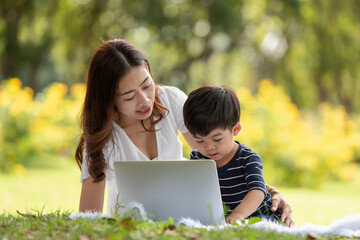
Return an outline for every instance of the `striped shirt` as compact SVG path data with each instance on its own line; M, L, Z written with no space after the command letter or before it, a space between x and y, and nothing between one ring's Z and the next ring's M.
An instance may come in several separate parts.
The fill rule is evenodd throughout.
M239 145L238 149L233 157L225 166L217 168L221 193L223 202L228 208L227 215L231 214L234 209L240 204L247 193L252 190L257 189L263 191L265 195L265 198L259 206L249 217L265 214L270 214L271 200L271 196L267 190L265 184L262 171L263 167L259 156L254 151L242 144L236 141ZM209 159L196 150L191 152L190 159Z

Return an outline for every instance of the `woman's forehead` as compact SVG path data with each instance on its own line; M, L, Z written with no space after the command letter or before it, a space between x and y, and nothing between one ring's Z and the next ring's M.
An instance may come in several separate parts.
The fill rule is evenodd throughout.
M119 78L118 90L119 93L128 91L134 88L136 88L142 85L145 80L151 78L150 74L145 66L140 66L132 68L125 76L123 76L120 80Z

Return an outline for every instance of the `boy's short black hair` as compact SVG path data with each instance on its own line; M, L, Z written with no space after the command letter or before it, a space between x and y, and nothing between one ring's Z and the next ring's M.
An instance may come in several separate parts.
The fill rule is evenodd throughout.
M231 129L240 119L241 110L239 101L234 91L226 86L204 86L192 91L189 95L184 105L183 110L184 124L192 135L206 136L212 131L217 128L227 129Z

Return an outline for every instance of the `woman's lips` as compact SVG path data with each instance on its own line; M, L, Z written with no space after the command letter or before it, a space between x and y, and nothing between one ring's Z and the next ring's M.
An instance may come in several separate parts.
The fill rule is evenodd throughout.
M142 115L146 115L151 111L151 107L148 107L146 110L142 111L137 111L138 114Z

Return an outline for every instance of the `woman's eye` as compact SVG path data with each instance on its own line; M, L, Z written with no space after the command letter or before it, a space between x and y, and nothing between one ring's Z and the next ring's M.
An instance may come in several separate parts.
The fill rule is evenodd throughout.
M151 84L148 85L143 88L143 89L147 89L150 88Z
M125 99L123 100L126 101L130 101L134 99L134 95L133 97Z

